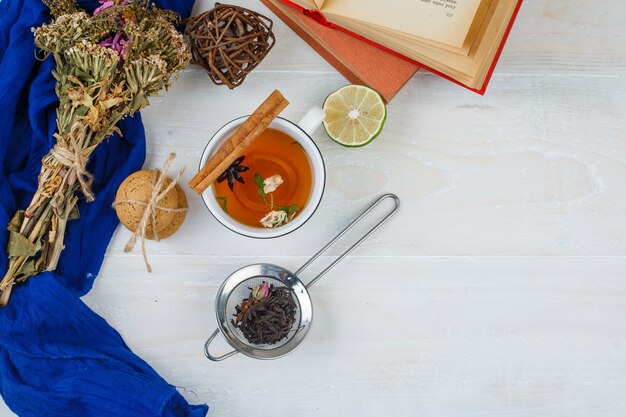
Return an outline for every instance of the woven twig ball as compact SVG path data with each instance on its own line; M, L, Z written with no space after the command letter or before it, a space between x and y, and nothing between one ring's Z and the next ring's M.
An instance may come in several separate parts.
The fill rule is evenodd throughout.
M272 31L273 22L269 18L248 9L238 6L216 3L214 8L188 20L186 26L185 33L189 41L194 63L200 65L207 73L214 83L227 86L232 89L240 85L248 74L259 64L275 44L275 37Z

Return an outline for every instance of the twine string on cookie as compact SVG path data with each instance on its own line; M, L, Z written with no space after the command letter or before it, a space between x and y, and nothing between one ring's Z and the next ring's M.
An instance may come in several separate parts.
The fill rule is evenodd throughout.
M155 240L159 242L156 219L156 214L157 210L168 212L184 212L188 211L188 207L176 208L165 207L158 204L178 183L186 167L181 168L175 178L161 191L160 191L167 178L167 172L171 163L177 154L170 153L163 166L162 171L156 170L157 175L153 175L154 181L150 197L147 202L134 199L126 199L114 202L113 207L122 204L130 204L144 206L145 208L141 219L138 226L125 246L124 251L129 253L133 249L138 238L141 238L141 243L143 258L147 268L148 272L152 272L147 256L145 244L147 226L151 225Z

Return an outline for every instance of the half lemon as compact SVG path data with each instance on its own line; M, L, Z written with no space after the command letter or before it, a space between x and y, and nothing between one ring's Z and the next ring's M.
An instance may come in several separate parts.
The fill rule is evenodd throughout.
M330 138L341 145L348 147L359 147L367 145L381 133L387 114L385 103L379 93L368 87L360 85L347 85L330 94L324 102L323 107L325 114L323 125Z

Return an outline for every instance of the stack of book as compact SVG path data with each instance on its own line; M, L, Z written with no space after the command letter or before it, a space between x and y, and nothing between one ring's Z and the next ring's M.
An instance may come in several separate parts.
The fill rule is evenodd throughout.
M293 0L260 0L352 83L366 84L379 91L388 102L419 68L423 68L480 94L484 93L521 4L521 0Z

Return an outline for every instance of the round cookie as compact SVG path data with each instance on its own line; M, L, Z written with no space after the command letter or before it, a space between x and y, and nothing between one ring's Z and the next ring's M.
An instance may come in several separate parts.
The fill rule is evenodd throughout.
M136 231L146 208L146 204L138 204L131 201L148 202L151 196L154 184L159 174L158 170L141 170L130 175L121 184L117 192L115 200L115 210L121 223L132 232ZM186 215L186 211L173 212L160 209L158 207L177 209L187 207L187 201L186 196L181 186L177 184L174 188L167 193L157 204L155 210L156 222L156 236L154 232L152 220L147 223L145 238L150 239L160 239L168 237L177 231L184 221ZM171 178L166 178L160 191L164 190L171 182Z

